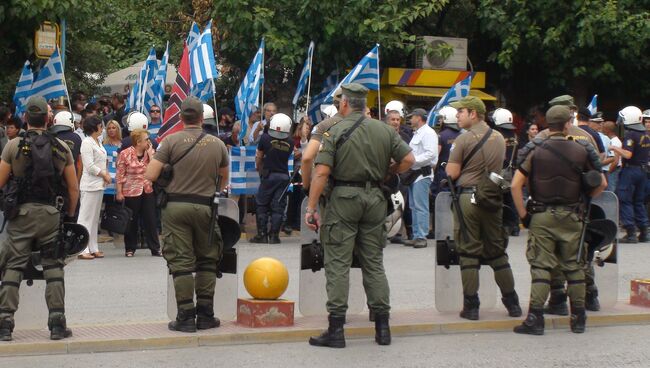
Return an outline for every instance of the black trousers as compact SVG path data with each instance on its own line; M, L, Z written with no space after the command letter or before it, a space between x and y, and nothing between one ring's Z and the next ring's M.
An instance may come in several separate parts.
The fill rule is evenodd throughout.
M289 175L280 173L271 173L267 178L263 178L260 185L256 198L257 212L256 211L258 232L264 234L270 216L271 222L270 233L275 234L279 233L286 207L287 202L287 198L286 194L281 196L285 189L289 183Z
M160 252L160 247L157 224L158 224L155 198L155 194L153 193L144 193L137 197L125 197L125 205L132 210L132 216L124 236L125 250L134 252L138 244L138 231L140 223L142 221L145 240L148 247L152 252Z

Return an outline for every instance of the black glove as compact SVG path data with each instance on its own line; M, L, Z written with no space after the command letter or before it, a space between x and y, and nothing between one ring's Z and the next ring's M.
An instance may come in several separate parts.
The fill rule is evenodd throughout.
M529 228L532 216L531 218L531 216L528 212L525 216L526 217L521 218L521 222L525 228Z

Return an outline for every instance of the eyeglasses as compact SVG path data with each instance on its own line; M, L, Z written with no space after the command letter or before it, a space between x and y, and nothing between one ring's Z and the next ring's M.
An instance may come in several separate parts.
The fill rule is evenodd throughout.
M162 111L158 110L150 110L150 113L159 113Z

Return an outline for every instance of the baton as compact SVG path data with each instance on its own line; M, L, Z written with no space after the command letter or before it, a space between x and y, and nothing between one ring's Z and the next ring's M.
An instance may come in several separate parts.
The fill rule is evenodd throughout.
M440 182L444 185L445 181L446 181L449 187L452 198L452 203L456 209L460 232L464 242L468 242L469 240L466 231L466 226L459 201L459 197L456 189L454 181L449 177L448 177Z
M586 235L586 231L590 221L591 202L591 198L589 196L586 201L586 209L584 212L583 225L581 231L581 233L577 255L577 263L583 264L584 262L582 261L584 250L584 244Z

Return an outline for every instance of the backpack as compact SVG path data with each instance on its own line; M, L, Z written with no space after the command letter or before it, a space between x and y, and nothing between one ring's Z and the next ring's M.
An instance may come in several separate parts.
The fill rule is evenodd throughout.
M28 158L29 162L26 169L25 176L26 181L25 196L28 198L39 201L54 201L56 196L61 196L66 194L64 182L62 179L62 173L58 172L54 164L54 159L66 161L66 148L55 136L48 132L44 132L40 134L32 131L27 133L21 137L16 158L21 154Z

